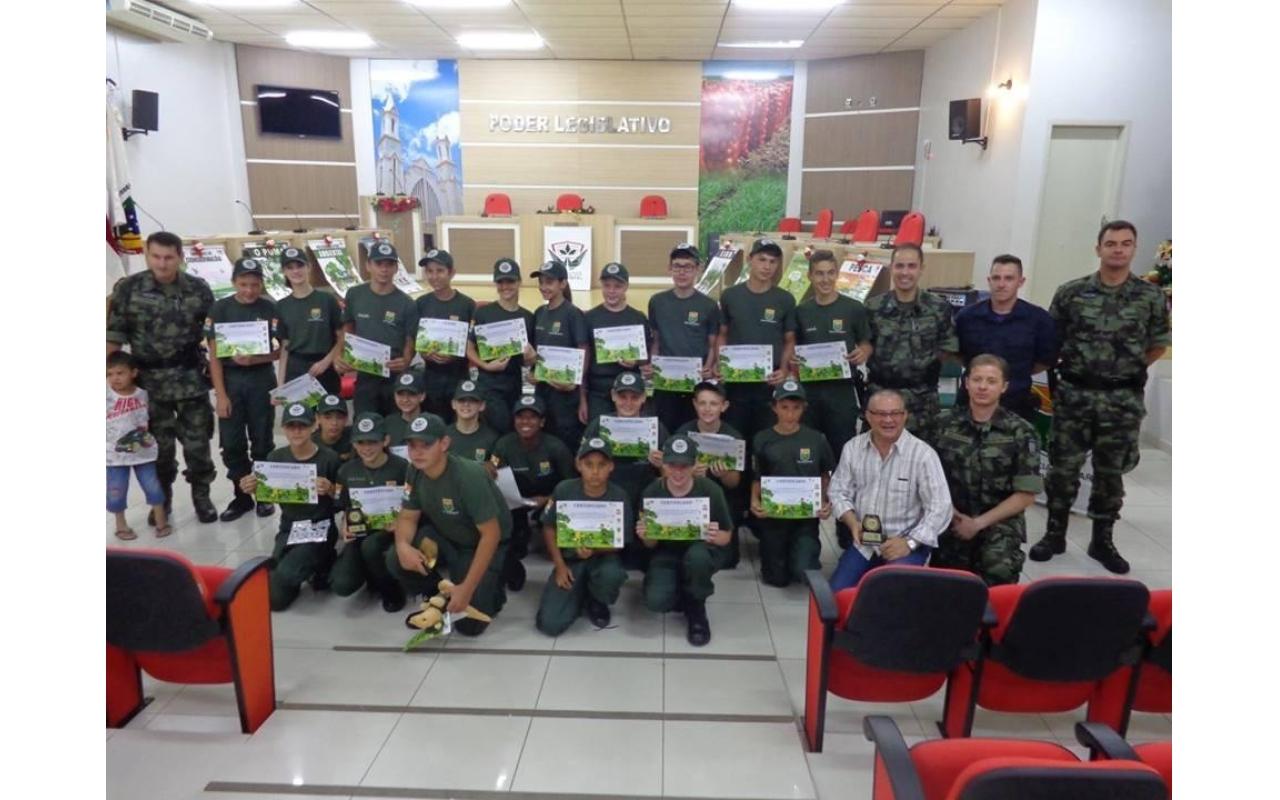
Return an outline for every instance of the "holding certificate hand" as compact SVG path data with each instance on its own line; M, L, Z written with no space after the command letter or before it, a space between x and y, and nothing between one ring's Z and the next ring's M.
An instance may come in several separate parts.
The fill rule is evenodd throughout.
M450 342L431 342L431 348L422 354L426 361L425 382L427 399L425 409L442 417L448 424L454 420L451 401L458 384L467 377L468 361L465 355L468 332L476 310L476 301L452 287L451 283L455 273L454 259L446 250L432 249L418 262L432 291L419 297L415 303L421 320L441 320L439 324L455 327L459 333L449 334Z
M395 277L400 267L399 258L394 245L380 240L370 248L368 267L370 282L351 287L346 293L342 336L353 334L371 345L391 348L385 364L389 374L373 374L369 371L358 371L354 400L354 411L357 415L371 410L385 416L394 413L394 378L407 367L413 356L415 339L419 324L418 310L413 300L395 285ZM351 372L357 366L344 358L337 361L339 372Z
M594 346L587 350L586 387L586 399L585 410L580 418L583 423L609 412L611 390L618 375L626 371L634 372L641 363L648 367L648 343L651 338L650 325L644 314L627 304L627 292L629 284L629 272L623 264L611 261L600 270L600 286L603 302L585 313L585 319L588 335Z
M584 359L590 341L583 312L573 305L566 266L562 262L553 260L545 263L530 275L538 279L540 292L547 302L534 313L534 346L539 350L545 347L576 348L582 351ZM548 430L564 442L572 443L580 441L586 420L586 391L575 382L566 382L556 374L544 377L537 386L537 394L546 406Z
M328 394L340 394L340 379L333 366L341 351L338 333L341 326L341 308L332 293L316 291L309 282L310 264L305 252L295 247L287 247L281 253L281 265L285 280L292 293L276 302L277 309L289 337L282 339L281 348L288 355L280 360L279 383L284 384L306 374L316 378Z

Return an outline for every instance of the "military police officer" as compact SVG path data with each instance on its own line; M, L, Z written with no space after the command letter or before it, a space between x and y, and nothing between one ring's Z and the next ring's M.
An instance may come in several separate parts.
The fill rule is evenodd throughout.
M108 354L128 345L140 367L138 384L148 392L150 403L150 429L158 444L157 475L165 491L165 511L171 511L173 484L177 476L176 439L180 439L186 466L184 473L192 488L192 502L199 521L207 523L218 519L208 491L216 474L210 448L214 416L208 397L210 387L205 356L200 347L205 319L215 300L207 282L179 270L182 257L182 239L170 232L155 232L148 237L145 248L147 270L121 279L115 286L109 306L106 337Z

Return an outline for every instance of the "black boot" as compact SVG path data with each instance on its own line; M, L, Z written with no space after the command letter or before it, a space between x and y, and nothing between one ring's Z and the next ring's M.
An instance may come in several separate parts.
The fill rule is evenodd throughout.
M684 601L684 611L687 623L687 639L690 644L697 647L705 646L710 640L711 633L704 600L694 600L687 597Z
M602 629L608 627L611 621L611 611L609 606L593 597L588 593L585 602L585 608L588 619L595 628Z
M210 498L210 490L207 484L192 485L192 504L198 519L202 523L210 523L218 520L218 513ZM168 510L168 503L165 508Z
M241 491L237 488L232 501L222 513L219 518L222 522L230 522L239 518L254 508L254 501L251 496Z
M526 569L520 559L508 556L503 569L505 585L508 590L513 592L517 592L523 589L527 579L527 574Z
M1064 553L1066 548L1066 534L1070 510L1061 512L1050 511L1045 536L1029 549L1029 556L1031 560L1039 562L1048 561L1054 555Z
M164 497L163 507L166 515L166 519L171 519L172 515L173 482L166 482L161 484ZM153 510L148 512L147 519L147 524L151 527L155 527L156 523Z
M1118 574L1127 574L1131 568L1129 564L1120 554L1113 543L1113 520L1102 520L1094 519L1093 523L1092 538L1086 553L1092 558L1101 563L1108 571Z
M255 512L258 517L270 517L274 512L274 505L270 503L257 502L255 505Z

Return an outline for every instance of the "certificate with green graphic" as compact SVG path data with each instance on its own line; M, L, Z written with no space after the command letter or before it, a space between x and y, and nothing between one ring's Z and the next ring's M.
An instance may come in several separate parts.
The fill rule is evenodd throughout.
M280 400L282 404L301 403L314 409L327 394L323 385L314 377L308 373L303 373L301 376L285 383L270 392L271 398Z
M721 377L725 382L752 383L763 382L773 370L773 349L771 345L729 345L719 349L719 366Z
M642 518L645 526L644 538L656 541L697 541L705 538L710 522L710 499L706 497L686 497L682 498L643 498Z
M625 457L647 458L652 450L658 450L658 419L654 417L630 417L600 416L599 421L599 434L610 443L614 458Z
M652 384L655 390L691 394L695 387L701 380L702 359L693 357L654 356L651 361L652 369Z
M350 333L346 333L342 358L356 371L383 377L390 377L390 371L387 365L391 357L391 347Z
M520 357L528 343L526 323L523 319L516 318L492 323L475 325L473 331L475 339L477 354L482 361L492 361L507 357Z
M617 549L624 547L624 503L612 501L556 501L554 507L556 526L556 545L561 548Z
M584 353L581 349L549 346L537 347L537 359L534 370L534 376L539 380L574 385L581 384L584 368Z
M821 504L821 477L777 477L761 476L761 504L764 508L766 517L786 519L804 519L817 517Z
M316 487L317 475L316 464L307 464L255 461L253 465L253 472L258 481L255 491L255 501L265 503L297 504L318 503L318 496Z
M404 491L402 486L379 486L363 488L349 488L348 490L353 508L359 508L364 514L369 530L390 530L393 526L402 504Z
M710 467L719 465L725 469L742 471L745 467L745 459L746 441L727 435L691 431L688 435L698 448L696 463Z
M594 329L594 354L596 363L616 363L620 361L640 361L648 358L644 329L643 325L628 325Z
M233 266L223 245L204 245L197 249L194 245L183 245L183 260L186 273L201 278L208 283L216 300L234 294L235 288L231 281Z
M851 377L850 365L847 359L848 353L846 343L842 341L797 345L795 349L795 358L798 365L799 378L803 382L846 379Z
M431 318L420 319L416 340L416 351L420 353L457 357L464 357L466 353L466 343L469 327L468 323L463 321Z
M215 347L215 357L220 358L228 358L237 356L265 355L271 353L269 330L269 323L265 320L219 323L214 323Z
M312 251L325 278L338 296L345 299L348 289L363 283L348 251L344 240L336 239L329 242L322 240L308 240L308 246Z
M277 243L255 242L242 245L242 257L251 258L260 261L263 265L263 281L264 289L273 300L277 301L292 294L284 276L280 260L285 245Z

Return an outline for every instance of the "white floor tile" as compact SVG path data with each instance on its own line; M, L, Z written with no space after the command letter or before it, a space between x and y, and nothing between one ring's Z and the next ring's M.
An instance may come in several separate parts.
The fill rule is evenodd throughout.
M436 655L369 652L325 652L321 658L312 649L278 648L276 652L276 682L278 699L282 702L404 706L410 702L435 660Z
M826 733L823 753L807 753L806 758L819 800L871 800L872 795L874 768L874 744L868 741L860 734Z
M611 611L612 617L610 627L598 630L584 616L580 616L574 625L554 639L543 637L546 642L554 642L554 650L580 650L618 652L641 652L659 654L663 653L664 615L654 613L644 607L638 590L630 591L625 586L623 592Z
M663 708L663 661L659 658L577 657L552 657L537 703L538 709L629 712L661 712Z
M451 715L423 715L410 713L403 716L360 784L365 787L457 789L509 791L530 722L528 717L498 717Z
M692 797L781 798L811 798L816 797L796 726L792 724L673 722L663 722L663 789L669 795Z
M532 722L512 787L513 791L541 792L559 795L582 794L614 794L658 796L663 793L663 722L647 720L610 720L535 718Z
M212 779L220 781L282 783L298 786L317 785L355 785L360 782L400 718L399 714L379 713L301 711L281 711L277 710L241 749L237 758L216 769Z
M772 604L766 603L764 607L774 650L779 658L802 658L806 655L809 605L805 604L790 603Z
M146 798L184 798L202 790L215 773L227 763L236 761L245 750L248 736L237 732L232 734L187 733L130 728L116 731L105 743L106 755L106 785L108 797L135 800Z
M440 655L410 702L413 706L530 709L535 708L550 658L546 656L459 653Z
M861 734L864 716L877 714L892 717L906 736L925 737L925 733L909 703L868 703L848 700L829 693L827 700L825 732ZM802 718L804 711L805 677L805 663L803 659L779 659L779 665L785 681L793 712L797 718Z
M272 614L273 637L276 648L287 647L331 650L335 645L403 647L414 634L404 624L405 617L417 610L411 603L400 612L390 614L383 611L377 598L362 591L348 598L339 598L328 592L316 592L308 586L303 586L299 598L285 611ZM443 641L431 641L419 649L443 648Z
M671 713L749 714L788 715L792 713L791 705L780 670L776 662L671 659L666 662L664 683L665 711Z
M667 615L665 630L665 652L713 654L740 654L773 655L773 647L762 606L758 603L719 603L707 605L707 610L711 633L711 641L701 648L690 645L687 640L687 623L683 614L673 613Z

